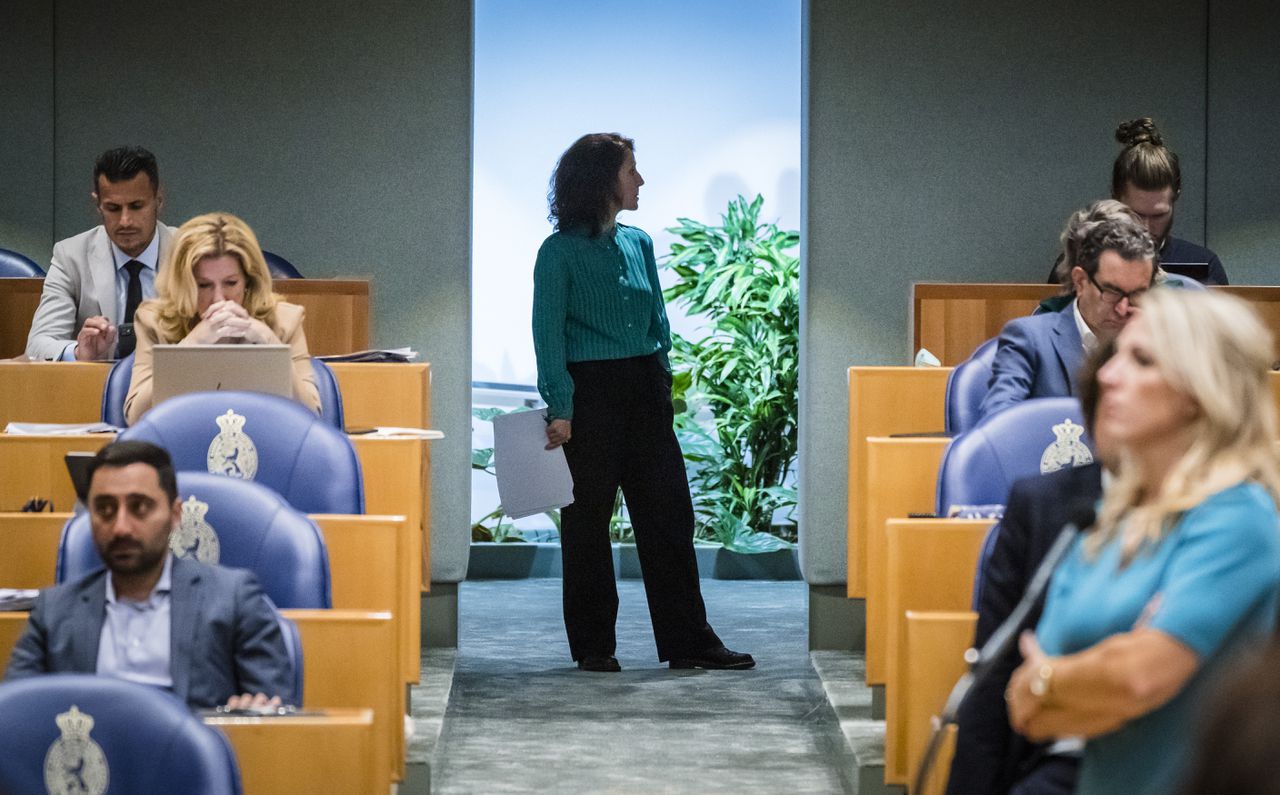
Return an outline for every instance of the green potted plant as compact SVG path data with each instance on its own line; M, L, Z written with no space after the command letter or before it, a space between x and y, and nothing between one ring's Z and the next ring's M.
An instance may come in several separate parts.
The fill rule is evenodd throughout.
M750 201L741 196L730 203L718 227L681 217L668 231L678 236L664 265L680 278L664 295L707 323L705 336L694 341L673 334L673 394L678 412L677 428L689 467L701 539L717 541L727 550L743 553L783 553L789 560L796 535L794 472L797 450L799 331L799 287L798 232L780 230L775 223L760 223L761 195Z

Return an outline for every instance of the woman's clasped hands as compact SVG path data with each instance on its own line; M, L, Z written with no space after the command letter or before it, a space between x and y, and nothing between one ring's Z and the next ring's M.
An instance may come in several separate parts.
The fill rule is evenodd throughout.
M243 306L233 300L223 300L212 304L202 313L201 320L188 335L187 340L199 344L228 343L268 344L280 344L279 338L265 323L250 316Z

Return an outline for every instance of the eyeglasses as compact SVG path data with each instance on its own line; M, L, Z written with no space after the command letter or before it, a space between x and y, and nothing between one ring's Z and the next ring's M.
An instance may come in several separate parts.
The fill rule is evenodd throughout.
M1105 286L1096 281L1095 277L1091 274L1086 273L1088 279L1099 292L1104 303L1111 304L1117 304L1123 299L1128 299L1130 306L1138 306L1149 288L1142 288L1127 292L1111 286Z

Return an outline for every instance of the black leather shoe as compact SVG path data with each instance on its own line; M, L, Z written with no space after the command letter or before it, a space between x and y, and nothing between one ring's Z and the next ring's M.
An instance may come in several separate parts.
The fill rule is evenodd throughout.
M620 672L622 669L617 659L612 656L587 656L577 661L577 666L580 670L594 672Z
M693 656L670 659L669 664L670 669L692 669L696 668L720 670L742 670L754 668L755 664L753 657L749 654L730 650L723 646L719 646L702 652Z

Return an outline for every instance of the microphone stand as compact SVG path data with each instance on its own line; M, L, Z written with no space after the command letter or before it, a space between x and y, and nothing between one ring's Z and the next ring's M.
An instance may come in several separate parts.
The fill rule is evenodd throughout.
M1019 602L1009 616L991 636L980 650L971 648L966 651L965 660L971 667L956 683L946 701L940 715L934 719L932 732L910 792L914 795L922 795L928 776L940 747L947 726L956 724L959 708L972 687L988 678L997 663L1013 646L1019 629L1046 589L1053 572L1065 556L1080 531L1075 523L1069 523L1062 530L1046 554Z

